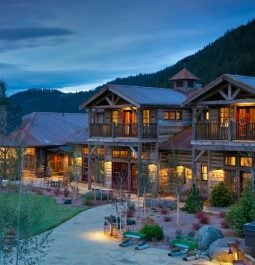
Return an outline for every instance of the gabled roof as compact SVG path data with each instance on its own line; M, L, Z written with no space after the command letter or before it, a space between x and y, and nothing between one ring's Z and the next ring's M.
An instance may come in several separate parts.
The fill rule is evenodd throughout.
M28 146L34 147L43 146L57 146L64 145L67 143L71 143L74 138L81 132L85 132L88 125L87 114L83 113L65 113L43 112L35 112L22 117L22 124L20 128L13 132L12 137L13 139L22 140L22 144L27 147ZM87 134L82 135L84 142L87 138Z
M192 128L193 127L188 127L172 137L167 141L162 143L160 146L160 150L170 150L174 149L187 150L185 149L191 150Z
M110 84L103 88L96 94L90 98L82 104L81 104L80 108L84 108L89 106L93 104L94 100L95 100L104 94L109 91L115 94L129 102L134 105L138 107L147 106L175 106L180 105L188 98L184 93L168 88L144 87L138 86L120 85L116 85Z
M188 70L185 68L184 68L176 74L169 79L173 81L174 80L198 80L200 79Z
M205 95L211 90L215 88L216 86L225 81L229 82L238 87L250 93L255 95L255 77L249 76L236 75L228 74L224 74L219 77L213 81L211 82L201 89L197 91L197 93L192 94L183 104L183 106L189 103L196 102L201 97Z

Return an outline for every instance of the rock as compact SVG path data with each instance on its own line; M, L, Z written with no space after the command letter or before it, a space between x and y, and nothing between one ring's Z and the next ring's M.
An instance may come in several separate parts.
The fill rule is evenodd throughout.
M220 239L224 237L221 231L218 229L214 227L210 226L204 226L200 228L195 236L195 238L197 241L198 246L197 249L202 250L207 250L212 243L218 239Z
M222 238L215 241L210 245L208 253L211 260L214 260L218 262L227 262L232 263L234 259L234 256L235 255L227 253L229 252L229 247L228 243L234 242L241 239L234 237L225 237L227 238ZM240 249L243 249L244 245L243 239L240 244ZM243 257L242 254L241 257Z

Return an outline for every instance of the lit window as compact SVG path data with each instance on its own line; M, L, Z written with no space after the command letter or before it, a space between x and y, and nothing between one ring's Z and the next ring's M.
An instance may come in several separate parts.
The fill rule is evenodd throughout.
M182 112L180 111L165 111L164 114L164 120L181 120L182 118Z
M229 121L230 116L229 113L229 108L220 108L219 119L220 123L228 123Z
M201 168L201 178L203 181L207 181L208 179L208 167L206 165L202 165Z
M252 164L252 158L246 157L241 157L240 160L240 165L244 167L250 167Z
M225 165L228 166L235 166L236 164L236 157L232 156L226 156L225 159Z
M169 118L169 112L168 111L164 111L164 120L168 120Z
M129 154L128 150L113 150L112 153L112 157L115 158L128 158L128 152Z
M118 124L118 111L117 110L113 110L112 113L112 121L114 124Z
M209 111L205 111L204 116L205 120L209 120Z
M150 122L150 110L146 109L148 110L143 110L143 124L149 124Z

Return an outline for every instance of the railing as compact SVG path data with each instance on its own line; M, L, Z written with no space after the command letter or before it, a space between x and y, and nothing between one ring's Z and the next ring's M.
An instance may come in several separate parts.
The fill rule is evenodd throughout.
M119 137L138 137L138 124L131 124L133 123L127 124L116 124L112 123L110 124L90 124L90 136L93 137L114 137L112 138ZM150 124L142 125L142 133L141 137L148 138L156 138L157 136L157 124L155 123L151 124L150 122Z
M237 140L255 140L255 123L238 122L238 123L231 122L227 123L228 122L224 123L197 123L196 126L196 132L195 139L198 140L230 140L228 141Z

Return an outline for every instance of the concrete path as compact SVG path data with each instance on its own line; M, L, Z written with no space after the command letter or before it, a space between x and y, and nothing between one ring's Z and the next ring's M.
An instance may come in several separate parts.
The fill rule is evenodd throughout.
M168 251L154 248L150 248L139 251L134 250L134 246L131 246L124 248L119 247L120 240L109 238L105 236L103 231L104 217L114 213L113 205L107 205L94 208L84 212L78 215L54 229L49 238L53 240L50 244L44 265L116 265L124 264L135 265L153 265L158 264L163 265L170 264L174 265L195 264L208 265L213 263L203 260L199 260L187 262L183 261L181 257L168 257Z

